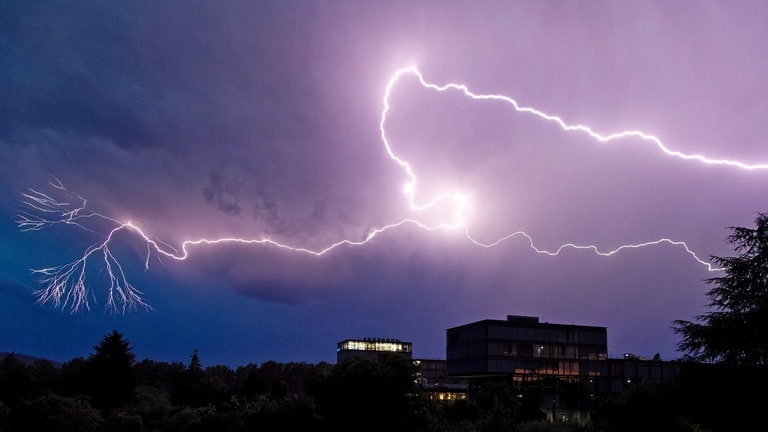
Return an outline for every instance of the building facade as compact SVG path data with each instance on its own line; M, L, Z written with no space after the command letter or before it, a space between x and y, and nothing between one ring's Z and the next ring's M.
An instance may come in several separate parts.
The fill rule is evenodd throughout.
M342 341L337 344L337 362L348 359L357 358L369 360L374 360L378 358L380 354L393 354L398 355L405 359L412 359L412 343L390 338L363 338L361 339L349 339Z
M509 315L506 320L483 320L447 329L446 368L449 377L465 379L469 382L470 399L473 385L477 386L488 380L505 381L515 388L518 396L536 399L545 409L550 420L576 422L587 420L590 410L594 408L599 397L620 392L640 380L650 379L659 380L672 379L679 371L679 362L664 362L659 359L647 360L628 354L619 359L608 359L606 327L543 323L536 317Z
M607 331L605 327L540 323L537 317L509 315L506 320L484 320L448 329L446 346L448 374L454 376L483 376L499 374L504 375L512 374L519 378L528 375L578 376L597 376L605 374L607 354Z
M448 401L463 400L467 398L467 380L448 376L446 368L447 361L439 359L415 359L414 362L418 369L417 381L423 390L428 394L431 399L438 401Z

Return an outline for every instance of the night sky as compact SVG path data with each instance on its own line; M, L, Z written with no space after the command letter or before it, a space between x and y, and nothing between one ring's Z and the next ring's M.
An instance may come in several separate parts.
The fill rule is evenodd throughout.
M609 355L680 357L670 323L706 312L710 257L735 254L726 240L730 226L752 226L757 212L768 211L768 121L768 4L760 1L589 2L169 1L82 2L1 1L0 12L0 349L63 361L88 354L103 335L117 328L131 343L138 358L186 362L196 348L203 364L241 365L268 361L335 362L335 343L351 337L389 337L413 342L414 357L445 358L445 329L483 319L503 319L509 314L538 316L542 322L607 326ZM88 308L66 296L39 304L35 292L47 287L32 270L67 265L103 243L116 228L105 248L89 256L85 272ZM108 309L108 269L102 257L107 249L149 307ZM28 202L40 194L58 201L60 213ZM253 239L262 243L184 244L190 240ZM29 230L17 223L23 217L59 222ZM596 139L624 131L641 132L620 139ZM469 93L440 87L451 83L465 85ZM594 134L562 128L581 124ZM510 98L476 99L471 94Z

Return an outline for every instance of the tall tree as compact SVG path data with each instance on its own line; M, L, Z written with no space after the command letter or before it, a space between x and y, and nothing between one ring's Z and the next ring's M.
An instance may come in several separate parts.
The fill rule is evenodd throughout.
M712 257L713 262L722 269L722 276L706 279L707 283L714 286L707 294L711 311L695 317L697 322L678 320L673 322L673 330L683 338L678 344L679 350L688 354L698 361L746 365L760 365L768 363L768 213L757 213L754 228L730 227L731 233L727 238L739 255L732 257Z
M113 332L103 337L98 345L94 347L95 352L89 356L85 370L88 389L95 405L110 408L116 407L131 395L135 386L135 380L133 368L135 356L129 343L116 329Z
M190 362L188 368L188 370L193 372L195 373L199 373L203 371L202 365L199 358L198 350L196 348L190 358Z

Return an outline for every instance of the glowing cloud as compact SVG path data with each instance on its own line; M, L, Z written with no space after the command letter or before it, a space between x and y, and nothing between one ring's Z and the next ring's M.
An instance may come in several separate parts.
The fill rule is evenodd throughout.
M107 276L108 282L105 305L108 310L121 312L150 307L142 298L142 293L129 282L122 266L110 249L117 233L123 231L133 233L146 244L145 268L149 268L151 256L164 257L180 261L186 260L193 248L228 243L273 247L297 253L322 256L342 246L363 246L379 235L405 225L411 225L426 230L460 230L473 245L485 248L491 248L515 237L522 237L536 253L555 257L566 249L587 250L597 255L607 257L629 249L665 245L678 247L709 271L721 270L698 257L685 242L665 238L634 244L624 244L606 252L594 245L564 244L551 251L537 247L533 237L524 231L516 231L484 244L473 237L465 220L468 201L460 191L438 194L419 204L414 198L419 184L417 175L410 164L395 152L387 134L387 119L391 109L390 96L397 83L406 76L414 76L424 88L438 92L457 91L474 100L491 100L506 102L517 112L532 115L556 125L566 132L586 134L592 139L602 143L632 139L645 141L656 147L662 155L705 164L721 165L746 170L768 170L768 164L751 164L725 159L713 159L697 154L687 154L672 150L655 136L636 130L602 134L585 125L568 123L559 117L520 104L508 96L492 94L475 94L464 85L452 83L443 86L427 82L415 66L397 70L385 86L379 127L381 140L390 158L403 169L408 178L404 190L412 216L371 230L360 239L343 239L318 249L293 246L267 238L225 238L185 240L177 248L158 240L142 229L139 223L119 220L96 212L88 208L88 200L70 193L58 179L51 182L52 194L30 189L20 195L28 211L18 215L17 224L22 231L33 231L45 229L55 225L73 225L84 230L95 231L96 222L110 225L101 242L89 246L79 259L64 265L33 270L39 277L44 287L34 293L39 303L52 303L57 307L75 312L85 309L90 310L91 299L95 298L88 288L89 266L101 266ZM425 213L438 207L451 209L436 222L425 222Z

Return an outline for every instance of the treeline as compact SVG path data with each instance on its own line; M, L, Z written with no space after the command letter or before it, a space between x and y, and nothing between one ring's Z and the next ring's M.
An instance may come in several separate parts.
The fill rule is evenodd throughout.
M46 360L27 364L10 355L0 362L0 431L166 431L170 432L223 431L482 431L526 423L533 425L543 418L543 412L535 410L527 417L518 409L515 397L500 401L489 393L482 403L463 401L448 403L433 401L415 380L418 369L412 362L395 357L382 356L377 361L351 360L336 364L280 363L271 361L232 368L222 365L202 367L197 351L192 354L189 363L136 360L129 343L116 330L103 338L88 358L77 358L56 367Z
M44 360L28 364L10 355L0 362L0 431L187 431L428 431L560 431L710 431L733 430L759 419L764 398L752 396L764 392L767 377L764 369L690 365L675 383L642 382L621 394L601 399L585 425L546 422L539 394L522 397L506 379L492 380L472 386L470 400L436 401L414 380L419 371L413 362L383 355L377 361L351 360L336 364L276 363L250 364L233 369L222 364L203 368L196 351L188 363L136 360L128 343L117 331L105 336L88 358L76 358L58 367Z

